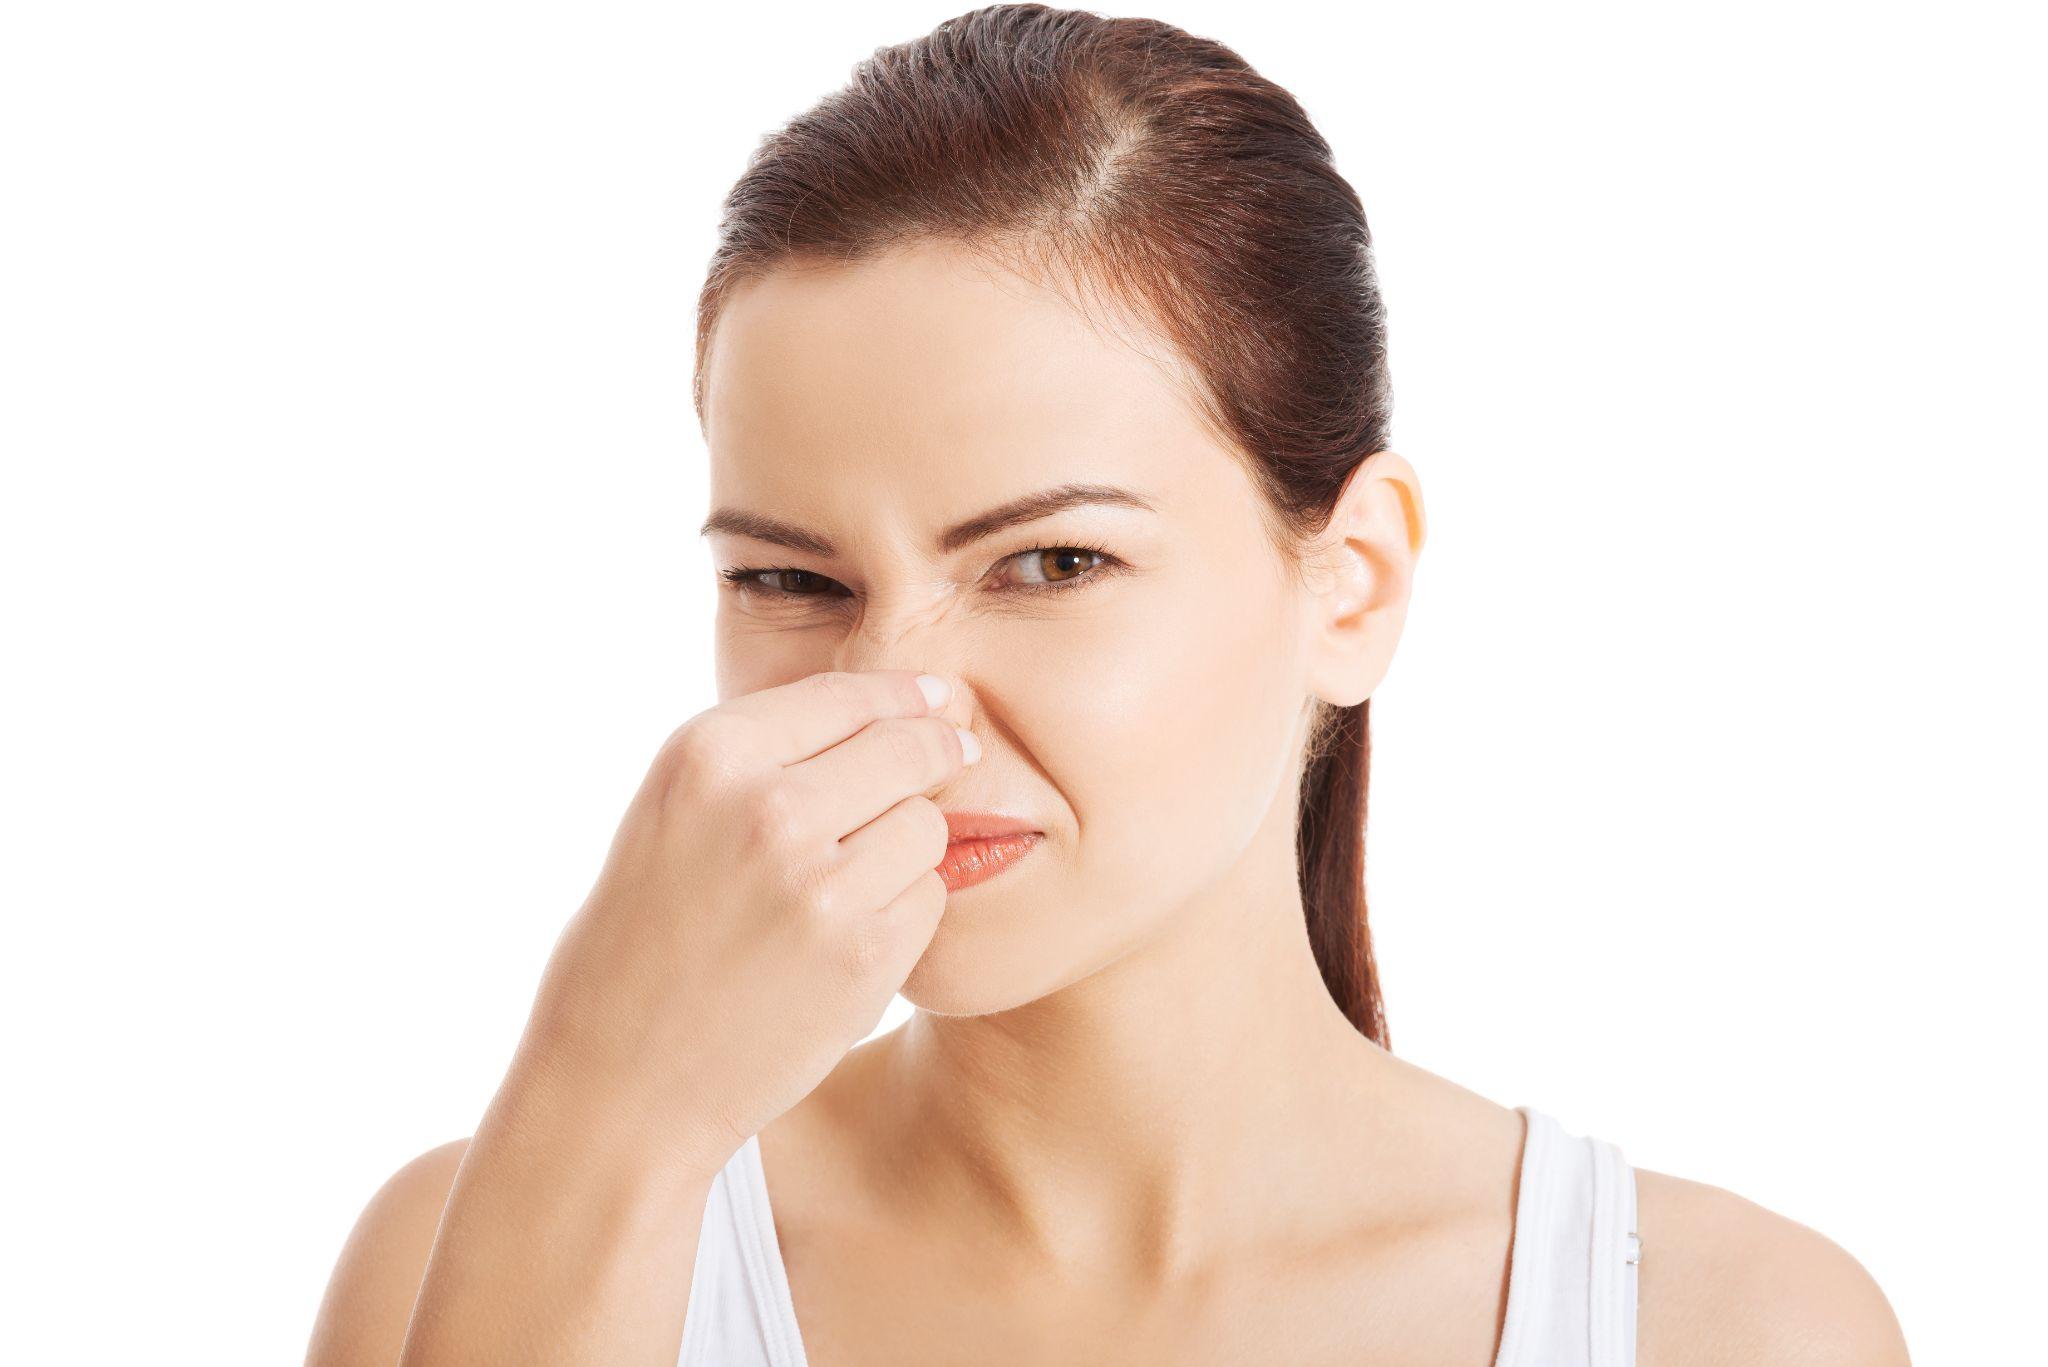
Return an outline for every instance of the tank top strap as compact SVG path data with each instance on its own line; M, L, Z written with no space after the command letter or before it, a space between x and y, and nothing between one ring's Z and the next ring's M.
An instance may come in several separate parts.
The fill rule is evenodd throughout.
M717 1174L707 1194L678 1357L679 1367L806 1367L806 1358L773 1218L757 1136L750 1136Z
M1639 1259L1634 1172L1617 1147L1600 1139L1568 1133L1546 1112L1522 1105L1526 1126L1510 1258L1508 1302L1495 1367L1634 1367Z
M1635 1367L1637 1270L1640 1257L1634 1172L1615 1145L1567 1132L1547 1113L1524 1105L1525 1130L1510 1255L1508 1299L1495 1367ZM806 1356L791 1299L755 1136L734 1153L708 1193L678 1361L680 1367L806 1367Z

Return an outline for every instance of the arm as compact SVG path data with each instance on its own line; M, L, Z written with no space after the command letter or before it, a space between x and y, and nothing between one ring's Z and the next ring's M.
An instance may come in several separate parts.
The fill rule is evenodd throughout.
M1818 1232L1719 1187L1639 1169L1639 1225L1645 1248L1639 1276L1639 1367L1909 1367L1907 1348L1896 1316L1874 1278L1851 1254Z
M827 671L730 699L682 724L663 743L620 823L594 887L556 942L513 1062L470 1142L431 1151L395 1174L364 1211L334 1274L308 1356L309 1367L447 1367L528 1363L671 1367L677 1361L702 1218L713 1179L741 1144L809 1093L874 1026L930 941L945 909L948 822L925 793L962 772L971 735L939 714L948 688L909 670Z
M306 1367L453 1367L454 1363L673 1364L677 1359L699 1232L712 1177L635 1140L631 1128L547 1099L544 1091L506 1090L494 1101L474 1137L431 1149L398 1170L370 1200L343 1248L318 1314Z

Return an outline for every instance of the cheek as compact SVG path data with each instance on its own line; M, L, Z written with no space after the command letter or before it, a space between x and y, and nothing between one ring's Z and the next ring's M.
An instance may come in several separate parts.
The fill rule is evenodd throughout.
M1079 631L1074 623L1048 624L1031 658L1014 662L1033 691L1006 704L1021 730L1020 738L1070 807L1087 898L1116 887L1117 904L1130 896L1157 901L1160 889L1188 887L1233 862L1265 819L1288 769L1288 743L1302 703L1289 628L1294 619L1279 584L1245 572L1240 561L1235 573L1163 575L1123 595L1114 611Z
M902 987L905 1000L941 1014L982 1014L1045 996L1113 958L1226 874L1261 828L1290 774L1288 745L1303 702L1292 604L1278 585L1244 576L1161 576L1093 613L990 632L975 658L974 684L1011 726L1035 773L1001 772L1001 794L1041 799L1034 809L1062 825L1041 861L960 895L974 901L952 909Z
M821 614L776 616L772 611L752 611L739 604L732 591L723 589L714 626L714 669L718 702L792 682L821 671L845 666L840 657L849 618Z
M974 684L1011 726L1035 773L1008 774L1001 795L1040 796L1047 819L1063 823L1043 862L964 893L903 985L902 996L922 1009L960 1016L1008 1009L1058 989L1113 958L1223 876L1242 854L1267 816L1288 773L1289 741L1302 704L1291 604L1278 586L1246 576L1161 575L1126 590L1102 611L990 632L976 658Z

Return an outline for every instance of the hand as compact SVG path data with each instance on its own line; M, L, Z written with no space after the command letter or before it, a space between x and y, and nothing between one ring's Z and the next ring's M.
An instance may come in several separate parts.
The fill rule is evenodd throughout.
M555 1091L640 1126L684 1163L708 1176L750 1137L813 1090L852 1046L869 1034L931 940L945 907L946 887L936 870L949 844L945 817L925 795L980 755L973 736L937 715L912 670L828 671L728 700L691 718L668 737L623 817L596 885L556 942L511 1076L545 1073Z

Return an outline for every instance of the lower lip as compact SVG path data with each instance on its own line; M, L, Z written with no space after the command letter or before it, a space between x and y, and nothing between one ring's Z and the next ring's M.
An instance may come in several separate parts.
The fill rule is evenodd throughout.
M957 891L986 881L996 876L1025 856L1044 837L1041 832L966 840L950 843L943 859L937 868L949 892Z

